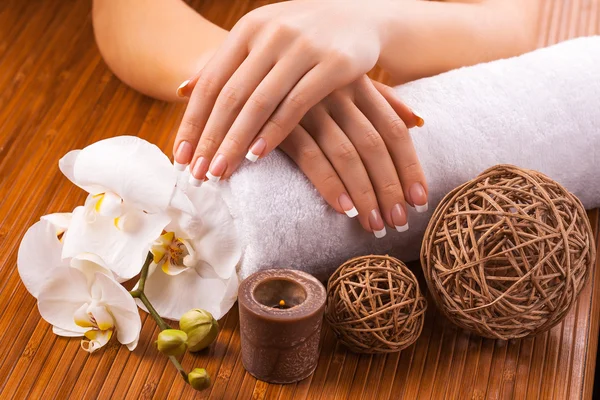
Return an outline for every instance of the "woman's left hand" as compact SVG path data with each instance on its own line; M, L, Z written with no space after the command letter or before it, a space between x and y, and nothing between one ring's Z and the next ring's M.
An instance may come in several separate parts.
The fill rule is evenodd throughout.
M214 181L232 173L247 154L249 160L264 156L279 145L310 109L333 91L353 82L374 67L378 59L382 40L379 8L360 2L340 1L305 1L278 3L259 8L244 16L234 27L226 40L200 73L186 110L174 144L175 160L181 168L190 162L190 169L197 183L206 176Z

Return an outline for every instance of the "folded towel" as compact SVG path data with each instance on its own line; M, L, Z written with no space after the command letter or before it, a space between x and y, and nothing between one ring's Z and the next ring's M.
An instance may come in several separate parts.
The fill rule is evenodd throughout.
M576 39L518 57L460 69L398 87L397 92L404 101L424 115L425 127L412 130L412 136L428 181L430 211L421 215L409 209L410 230L401 234L390 228L385 238L378 239L362 229L357 221L335 212L323 200L308 180L284 154L276 152L254 164L244 165L227 183L221 184L222 194L233 216L242 239L244 253L239 273L243 278L260 269L277 267L301 269L320 277L326 277L342 262L353 256L374 253L388 253L406 261L418 258L422 236L434 208L447 192L495 164L506 163L540 171L555 179L580 198L586 208L600 207L600 67L600 37Z

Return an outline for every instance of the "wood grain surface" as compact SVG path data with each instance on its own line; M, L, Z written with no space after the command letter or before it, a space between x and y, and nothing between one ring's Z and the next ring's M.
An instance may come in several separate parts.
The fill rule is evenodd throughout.
M222 329L215 345L200 355L185 354L182 361L184 367L205 366L214 380L211 389L198 393L186 386L153 344L158 328L144 313L141 340L134 353L115 343L91 356L79 349L79 341L54 336L49 325L40 318L34 298L28 294L19 279L15 265L18 244L26 229L44 214L69 210L84 201L84 193L66 180L57 169L58 159L68 151L117 134L136 134L156 144L168 153L184 107L151 100L121 84L104 64L94 44L89 0L0 0L0 250L0 399L190 398L241 399L472 399L564 399L591 398L598 340L600 277L597 265L576 306L561 324L538 337L506 342L482 339L452 327L431 305L423 333L415 345L399 353L385 356L355 355L337 344L329 329L324 331L319 366L312 376L294 385L266 385L247 374L241 365L237 307L221 321ZM578 36L600 33L600 0L544 0L541 6L539 40L540 47ZM242 14L267 2L215 0L191 2L204 16L229 29ZM597 236L600 215L596 209L589 214Z

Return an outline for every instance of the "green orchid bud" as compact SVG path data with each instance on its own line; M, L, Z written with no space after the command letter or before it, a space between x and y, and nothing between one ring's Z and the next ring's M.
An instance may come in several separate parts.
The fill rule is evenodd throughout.
M157 339L156 343L159 351L169 356L178 356L184 353L186 349L186 345L187 337L186 333L180 330L172 329L167 329L160 332Z
M211 383L209 374L207 372L204 368L196 368L188 373L188 381L191 386L196 390L200 391L205 389L209 387Z
M179 322L180 329L186 333L188 338L187 343L189 350L193 352L199 351L209 346L217 337L219 330L218 322L214 318L211 313L201 309L193 309L183 314Z

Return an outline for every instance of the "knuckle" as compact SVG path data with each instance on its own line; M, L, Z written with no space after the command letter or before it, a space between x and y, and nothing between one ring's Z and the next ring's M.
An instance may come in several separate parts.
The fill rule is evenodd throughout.
M269 99L269 97L264 94L259 92L255 92L250 96L249 101L255 110L264 112L272 110L272 103Z
M218 93L218 89L216 81L214 77L207 73L201 73L198 79L196 84L195 89L201 91L199 92L205 96L215 95Z
M359 194L361 198L365 200L366 203L371 204L369 203L374 203L373 199L375 198L373 188L369 185L363 185L358 191Z
M300 146L297 150L298 155L300 163L312 163L319 159L319 150L313 146L305 145L302 146Z
M243 147L243 144L241 140L235 135L230 134L225 137L225 139L226 145L228 149L232 149L236 151L241 151Z
M415 161L409 162L401 166L401 169L404 177L408 177L413 178L416 182L421 175L421 169L420 164L418 161L414 160Z
M345 141L338 145L335 156L339 159L345 162L356 162L358 159L358 154L351 142Z
M275 114L274 114L268 119L267 123L270 127L270 130L274 131L276 136L277 135L283 135L284 129L284 124L282 120Z
M382 184L378 191L381 195L388 197L388 196L392 196L396 198L400 196L402 192L402 189L400 183L396 181L390 181Z
M339 184L339 180L338 176L332 173L325 173L327 174L323 175L319 183L321 188L322 187L327 189L335 187Z
M364 141L364 146L370 151L379 150L383 144L383 141L380 135L376 130L372 129L365 130L363 139Z
M307 104L307 100L305 96L301 93L292 93L287 96L284 102L283 106L288 107L295 111L302 111L306 109Z
M239 106L241 98L240 95L240 89L234 86L230 85L225 85L222 89L218 97L218 102L222 107L227 108L234 108Z
M407 127L402 119L396 116L390 120L389 125L389 129L391 134L396 138L400 138L408 133Z
M195 118L184 118L181 123L179 128L180 136L183 140L195 137L199 135L203 128L201 122Z
M216 139L213 137L209 135L204 135L206 136L202 136L199 144L197 149L197 153L200 154L206 154L211 153L216 150L220 143L218 143Z

